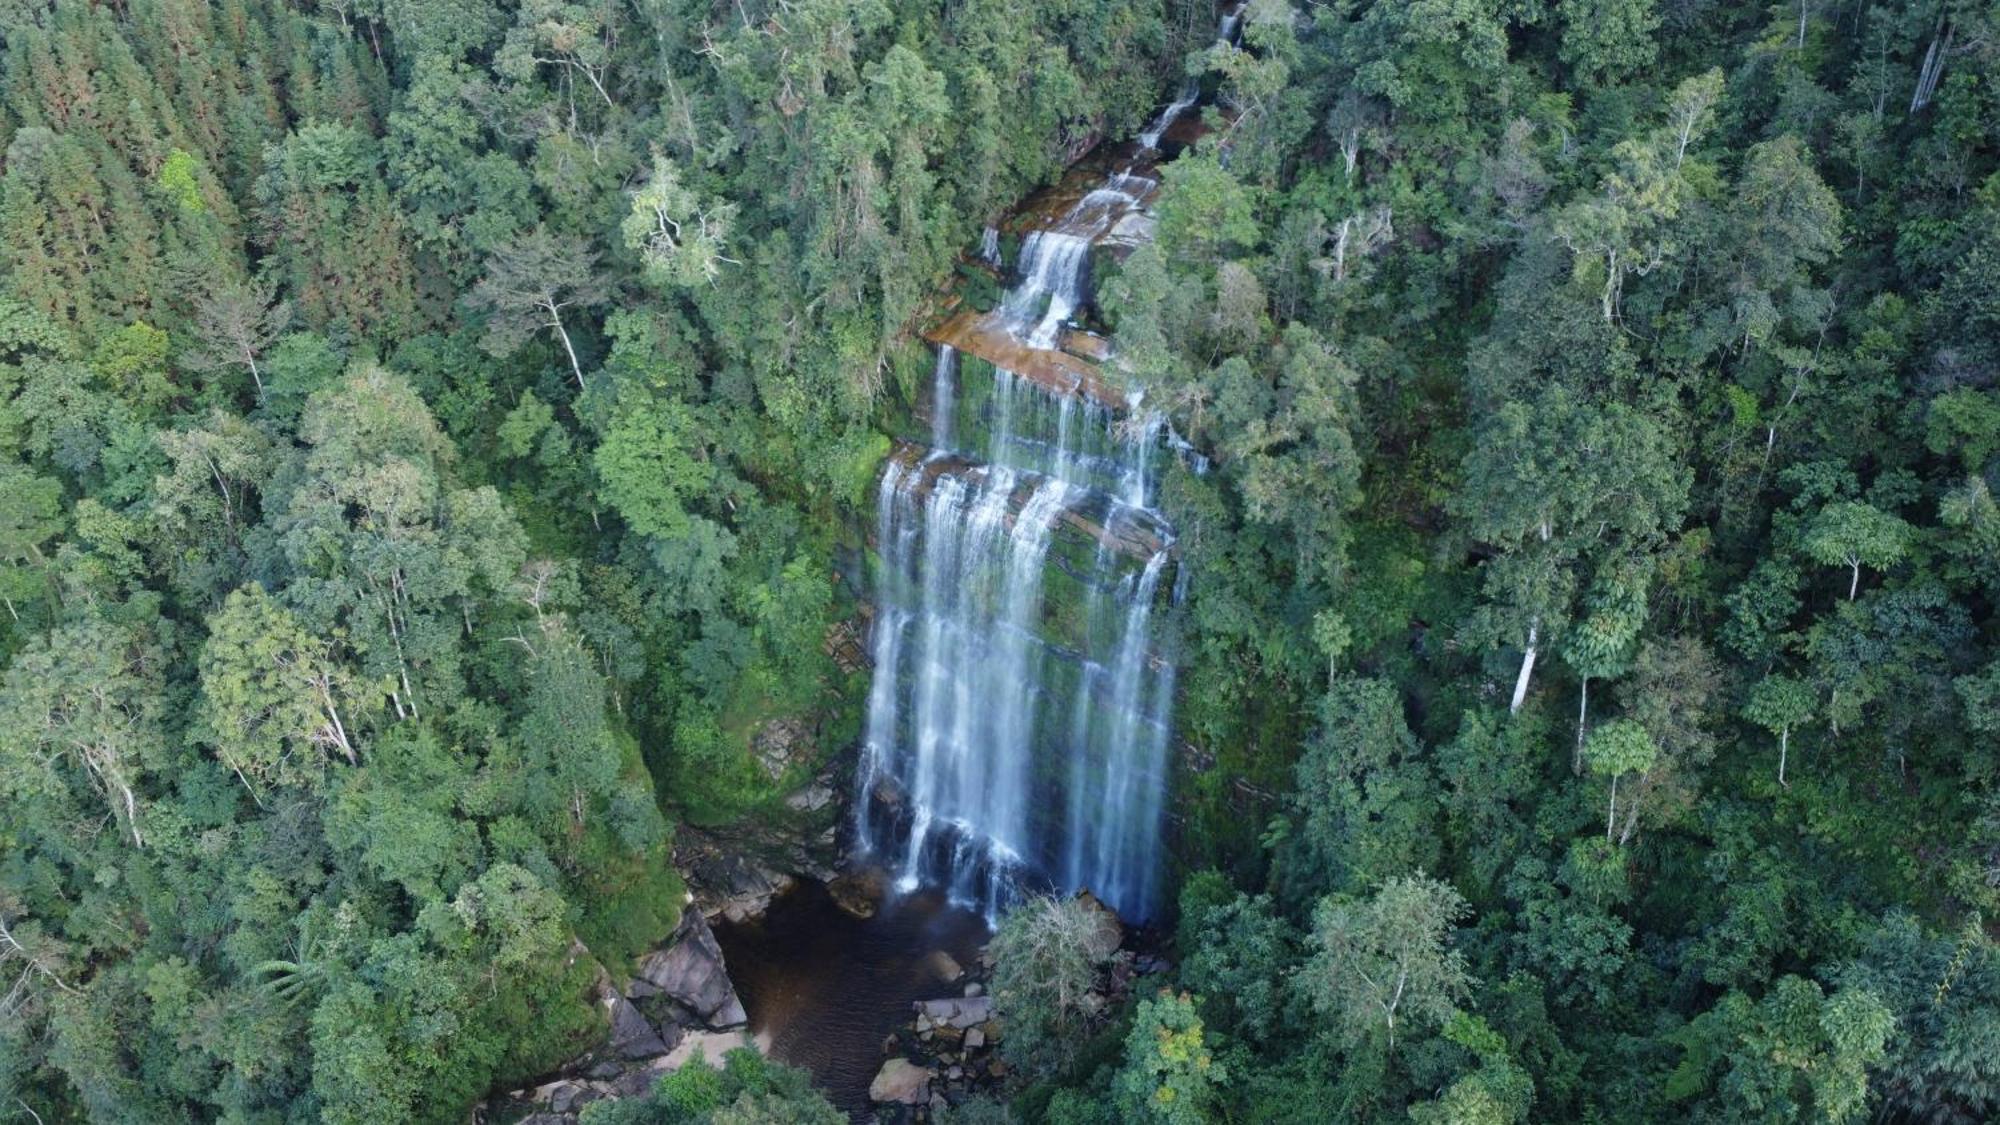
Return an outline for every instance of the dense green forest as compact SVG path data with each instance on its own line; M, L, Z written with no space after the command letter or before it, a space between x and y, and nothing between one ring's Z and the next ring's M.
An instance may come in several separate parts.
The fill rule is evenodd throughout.
M851 751L867 675L840 667L826 638L858 613L843 567L863 537L890 430L933 362L916 331L990 222L1096 144L1132 135L1193 75L1208 93L1204 138L1163 165L1157 238L1096 283L1124 372L1215 467L1166 479L1189 588L1179 609L1169 988L1112 1012L1076 1008L1087 958L1001 931L1012 1101L961 1108L957 1120L1064 1122L1986 1121L2000 1114L2000 390L2000 6L1989 0L1249 0L1240 43L1217 43L1207 0L6 0L0 16L0 1122L459 1122L487 1092L536 1079L604 1033L589 985L674 929L684 897L674 834L788 815L746 732L775 718L812 716L832 756ZM593 1113L597 1122L839 1121L795 1073L744 1059Z

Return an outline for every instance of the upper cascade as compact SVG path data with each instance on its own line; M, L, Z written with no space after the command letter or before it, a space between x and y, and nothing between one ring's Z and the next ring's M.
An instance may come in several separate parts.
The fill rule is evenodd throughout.
M1148 127L1138 135L1144 149L1158 151L1167 132L1181 115L1199 101L1201 91L1199 83L1190 79L1175 98ZM1242 3L1223 8L1218 18L1217 34L1214 42L1215 46L1231 46L1235 44L1240 31L1244 8Z

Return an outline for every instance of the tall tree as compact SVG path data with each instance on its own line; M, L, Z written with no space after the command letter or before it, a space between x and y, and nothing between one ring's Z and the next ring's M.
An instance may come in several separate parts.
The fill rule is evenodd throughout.
M584 310L603 305L611 297L608 283L596 265L596 256L580 238L555 234L540 227L495 250L487 259L485 275L468 296L471 306L488 314L482 345L494 355L510 356L538 331L553 331L561 344L579 390L585 386L582 365L568 327Z
M1470 907L1449 884L1420 874L1388 878L1372 896L1362 899L1328 897L1314 909L1312 939L1316 951L1300 982L1317 1009L1336 1020L1335 1033L1353 1045L1380 1038L1393 1051L1398 1027L1435 1026L1447 1019L1469 992L1472 982L1465 955L1452 947L1452 929L1470 915Z

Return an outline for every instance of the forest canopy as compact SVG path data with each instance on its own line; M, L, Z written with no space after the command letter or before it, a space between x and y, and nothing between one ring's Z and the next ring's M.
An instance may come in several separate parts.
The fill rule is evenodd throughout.
M793 822L785 795L827 763L851 762L867 676L835 658L865 615L857 565L883 460L933 366L920 332L961 284L984 229L1087 152L1130 138L1193 81L1205 129L1162 163L1155 238L1094 279L1097 325L1117 340L1116 370L1200 453L1165 470L1187 593L1168 626L1177 642L1166 987L1110 1012L1080 1009L1065 983L1094 969L1026 912L995 938L1011 1033L1009 1102L961 1107L953 1120L1082 1122L1987 1121L2000 1109L2000 9L1988 0L1325 0L1247 0L1233 41L1206 0L11 0L0 13L0 1122L462 1122L480 1098L542 1077L606 1033L592 987L673 931L686 898L676 833ZM593 1115L611 1122L840 1120L798 1073L741 1055ZM812 730L824 760L772 772L751 733L775 723Z

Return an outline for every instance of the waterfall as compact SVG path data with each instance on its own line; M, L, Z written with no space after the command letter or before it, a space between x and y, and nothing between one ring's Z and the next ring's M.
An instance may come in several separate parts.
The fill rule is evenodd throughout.
M1239 5L1225 10L1220 17L1217 38L1217 45L1228 45L1235 43L1243 16L1243 7Z
M953 413L955 408L956 366L956 350L949 345L940 345L933 375L932 432L932 449L940 451L950 450L952 446Z
M1180 114L1193 105L1199 99L1200 91L1198 83L1191 81L1183 87L1181 92L1162 112L1160 116L1139 135L1139 140L1146 149L1158 150L1162 136Z
M1041 348L1054 347L1062 325L1072 317L1083 299L1090 239L1085 236L1057 230L1036 232L1028 236L1021 248L1022 283L1009 293L1004 306L1009 315L1033 323L1024 340L1031 346Z
M930 447L903 446L889 459L877 492L875 601L869 648L874 662L860 759L854 824L857 850L888 868L899 890L939 886L955 901L995 917L1028 888L1090 889L1130 919L1155 914L1174 675L1156 626L1159 602L1185 587L1171 528L1156 507L1160 466L1176 438L1159 411L1140 411L1140 400L1102 402L1080 382L967 364L961 352L941 345L933 373ZM1147 178L1119 172L1023 240L1014 283L993 315L1010 340L1029 349L1049 349L1086 304L1092 246L1157 186Z
M1162 137L1180 115L1199 101L1201 95L1200 84L1191 78L1176 97L1146 129L1139 134L1139 140L1146 149L1158 151ZM1239 4L1224 9L1219 16L1214 46L1229 46L1235 44L1243 16L1244 6Z
M1065 877L1072 885L1092 887L1105 900L1143 917L1151 912L1149 871L1141 869L1138 859L1149 851L1149 841L1134 834L1156 832L1165 785L1166 715L1173 684L1171 666L1155 671L1147 661L1148 620L1168 553L1156 552L1124 592L1125 617L1103 712L1110 723L1109 744L1122 752L1099 759L1079 756L1073 760L1072 807L1086 812L1073 822ZM1100 681L1105 670L1095 670Z
M979 254L981 260L996 269L1003 268L1003 264L1000 248L1000 233L997 227L989 225L984 228L982 233Z

